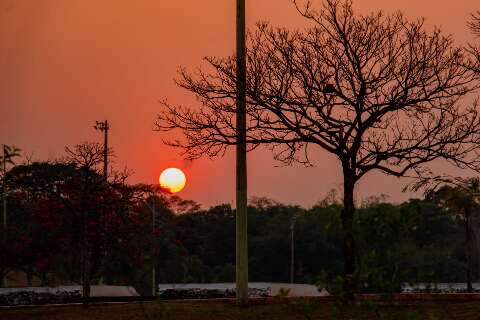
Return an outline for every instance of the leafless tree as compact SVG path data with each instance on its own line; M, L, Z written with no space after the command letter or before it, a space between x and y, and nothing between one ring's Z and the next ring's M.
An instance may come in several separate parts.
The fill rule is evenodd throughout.
M371 171L380 171L396 177L425 175L430 173L427 166L429 162L442 158L462 168L478 169L480 162L476 152L480 141L480 116L475 105L466 106L461 99L477 88L474 73L465 66L468 59L463 49L455 46L451 37L444 35L438 28L428 32L423 20L408 20L402 13L386 14L379 12L363 15L354 14L351 1L327 0L321 9L315 10L310 1L304 6L294 1L297 11L312 24L302 31L271 27L268 23L258 24L256 29L249 34L247 84L248 143L250 151L263 144L271 148L276 159L287 164L298 162L310 165L309 148L316 146L337 156L343 170L343 203L342 220L344 233L345 287L350 292L354 289L355 263L355 249L353 231L353 219L355 211L354 190L358 181ZM156 123L159 131L178 130L183 132L184 139L165 142L170 145L181 148L187 158L194 159L205 155L214 156L223 155L227 147L235 144L235 57L218 58L206 57L208 68L193 73L180 69L178 85L195 94L200 103L200 107L184 107L164 102Z

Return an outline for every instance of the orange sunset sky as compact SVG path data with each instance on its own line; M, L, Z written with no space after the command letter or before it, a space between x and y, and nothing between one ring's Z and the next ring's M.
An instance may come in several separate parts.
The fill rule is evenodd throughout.
M53 158L62 154L64 147L88 140L101 142L101 135L93 129L94 121L108 119L111 123L111 144L116 151L115 167L127 166L135 171L131 182L156 183L161 170L169 166L175 166L185 171L188 181L182 197L198 201L205 206L221 203L234 203L234 153L230 152L224 159L203 159L190 163L183 161L178 152L163 145L161 140L166 134L152 131L155 117L160 107L158 100L166 98L171 102L184 104L195 103L195 99L187 92L175 87L173 81L179 66L194 68L201 64L201 58L206 55L228 55L234 52L234 0L0 0L0 138L0 143L16 145L39 160ZM282 202L310 206L323 197L327 191L340 183L340 168L334 157L322 152L314 152L315 168L275 167L269 152L260 150L249 155L249 196L267 196ZM427 17L427 25L441 25L445 32L454 34L459 43L472 40L465 26L469 13L480 9L479 0L354 0L354 6L362 13L380 9L385 11L402 10L411 18ZM298 15L289 0L248 0L248 22L251 27L257 20L270 20L273 24L300 28L306 24ZM411 195L400 193L406 181L371 173L357 188L357 198L387 193L392 201L406 200ZM435 164L435 169L446 170L442 164Z

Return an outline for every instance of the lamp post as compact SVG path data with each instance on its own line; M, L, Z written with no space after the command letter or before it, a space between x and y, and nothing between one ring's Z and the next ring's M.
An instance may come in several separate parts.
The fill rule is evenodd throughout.
M247 218L247 170L246 147L246 30L245 7L245 0L236 0L236 88L237 92L236 99L236 133L237 137L236 152L236 294L237 304L241 306L246 306L248 302L248 253Z
M294 247L295 243L294 239L295 229L296 216L293 216L291 220L290 227L291 248L290 267L290 283L294 284L294 267L295 255L295 251Z
M152 247L152 251L151 255L152 259L152 296L156 298L156 270L155 247L153 243ZM153 199L152 204L152 206L149 205L147 201L145 201L145 204L152 214L152 238L155 239L156 219L156 213L155 198L151 197L149 199Z

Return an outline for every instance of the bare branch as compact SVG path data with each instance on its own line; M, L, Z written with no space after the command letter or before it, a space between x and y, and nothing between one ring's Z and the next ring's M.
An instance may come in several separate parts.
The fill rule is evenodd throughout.
M427 171L426 164L437 159L444 159L460 167L478 170L480 166L477 154L480 141L480 115L476 104L465 106L465 97L478 87L474 70L468 67L469 59L464 49L455 46L451 37L445 35L438 29L426 31L423 19L407 20L401 12L389 15L379 12L358 16L353 10L351 1L327 0L321 10L315 10L312 3L293 0L297 11L312 22L312 26L300 31L272 27L267 23L260 23L248 36L247 106L248 124L247 142L251 150L261 145L267 145L273 150L275 159L287 164L295 161L310 164L307 151L310 146L317 146L335 155L347 171L353 173L355 182L371 170L379 170L394 176L421 175ZM191 73L181 68L177 85L195 94L200 103L198 108L183 107L162 102L163 109L156 122L157 130L165 131L181 129L184 139L166 142L172 146L182 148L186 157L192 159L204 156L222 156L228 146L235 145L235 57L217 58L207 57L207 68Z
M467 24L470 29L474 35L480 37L480 11L477 11L471 14L471 19Z

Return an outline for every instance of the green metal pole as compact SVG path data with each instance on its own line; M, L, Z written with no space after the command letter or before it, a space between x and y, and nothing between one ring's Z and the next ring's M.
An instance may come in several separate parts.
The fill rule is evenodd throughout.
M237 0L236 13L236 59L237 67L236 71L237 81L236 85L237 93L236 105L237 109L236 122L237 135L236 158L236 292L237 304L245 307L248 303L248 248L247 225L247 170L246 147L246 37L245 0Z

